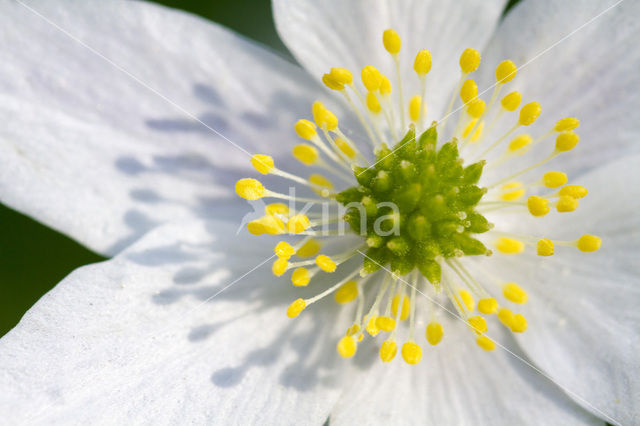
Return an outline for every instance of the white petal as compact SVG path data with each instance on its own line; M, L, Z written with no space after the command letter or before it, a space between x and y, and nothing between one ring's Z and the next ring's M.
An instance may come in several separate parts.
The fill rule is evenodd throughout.
M382 364L374 347L370 348L368 365L362 367L345 392L331 416L331 425L361 424L365 425L384 424L404 425L417 424L445 424L466 425L489 424L603 424L575 404L548 380L513 355L498 347L492 352L485 352L475 345L474 335L460 322L451 318L444 318L445 335L443 341L436 347L429 345L420 334L418 343L423 347L423 357L420 364L413 366L406 365L401 358L399 348L396 358L389 364ZM488 331L494 337L500 334L495 328Z
M223 221L205 224L167 225L154 230L114 259L77 270L50 292L29 311L17 327L0 341L0 414L8 423L112 423L323 424L339 394L340 364L332 365L337 357L334 349L325 345L342 334L331 325L342 323L334 303L308 309L294 321L285 316L286 305L306 292L292 290L285 280L275 280L269 273L270 261L255 270L251 270L273 253L269 241L234 237L234 227Z
M640 191L636 184L640 178L640 156L635 156L601 167L583 177L579 182L591 190L572 217L549 218L544 236L564 240L573 240L586 233L602 237L602 248L596 253L582 253L575 249L566 247L556 247L556 254L549 258L526 258L521 262L506 260L495 266L503 279L518 281L530 294L527 305L514 307L528 318L529 329L517 339L528 355L560 384L574 393L573 397L587 409L602 417L605 412L610 423L633 424L638 422L637 402L640 398L640 387L634 379L640 372L640 359L637 353L640 342L640 315L637 307L640 299L638 254L640 250Z
M204 214L221 216L219 199L232 195L234 181L250 169L248 153L265 152L275 156L289 151L296 138L291 126L303 111L308 111L318 85L301 70L260 47L212 23L190 15L141 2L76 2L3 2L0 14L0 43L4 66L0 67L0 112L4 120L0 130L0 197L3 202L42 221L102 253L114 254L152 227L167 220Z
M429 119L439 119L451 91L460 74L458 62L460 52L471 46L481 51L493 31L503 9L504 1L476 1L470 0L451 2L421 1L346 1L336 0L319 2L310 0L273 0L276 26L283 40L299 62L305 66L318 79L332 67L348 67L359 80L360 69L367 65L375 65L392 78L392 61L382 44L382 32L389 27L395 29L402 38L401 60L407 103L410 95L417 94L417 79L412 67L416 53L421 49L431 49L433 66L428 78Z
M611 0L606 2L582 1L537 0L520 2L505 18L489 43L485 58L484 77L479 85L482 90L495 82L494 68L502 59L512 59L520 68L515 79L503 89L503 94L516 88L523 93L523 102L538 101L542 104L542 113L537 123L522 132L543 135L560 118L570 116L580 118L580 127L576 130L581 136L580 146L554 163L570 172L587 169L638 150L638 131L635 125L640 119L640 100L633 89L640 85L640 51L637 47L637 41L640 37L640 24L636 18L640 13L640 2L622 2ZM545 156L551 151L552 140L539 152ZM510 127L516 118L511 116L505 126ZM525 159L531 160L528 154Z

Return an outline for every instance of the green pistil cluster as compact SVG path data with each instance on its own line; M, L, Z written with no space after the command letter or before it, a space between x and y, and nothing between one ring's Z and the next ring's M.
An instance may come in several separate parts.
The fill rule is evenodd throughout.
M364 236L369 247L363 267L368 274L388 265L396 275L404 275L416 268L434 285L440 284L441 272L437 257L449 258L465 255L488 255L492 253L473 235L487 231L493 226L474 209L486 191L476 185L481 175L485 162L481 161L464 167L458 151L457 142L455 138L437 150L437 128L433 125L416 140L413 125L404 137L392 150L385 143L377 153L375 165L369 169L357 167L354 171L359 186L349 188L337 195L337 200L347 208L344 218L354 232Z

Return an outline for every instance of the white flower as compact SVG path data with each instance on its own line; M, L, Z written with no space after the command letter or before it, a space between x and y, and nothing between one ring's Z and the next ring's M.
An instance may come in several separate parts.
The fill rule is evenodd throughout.
M0 4L0 112L0 194L3 202L63 232L113 259L77 270L39 301L0 343L0 414L11 423L116 423L321 424L330 416L331 424L509 424L638 423L639 296L637 263L640 201L637 143L640 102L634 91L640 82L638 3L523 1L500 22L503 2L398 2L277 0L274 4L276 24L286 44L309 73L209 22L163 8L135 2L65 3L8 1ZM442 117L459 75L458 55L469 46L483 53L478 86L487 87L494 83L493 67L506 57L522 65L511 87L541 103L544 111L535 125L544 132L560 117L580 117L581 146L557 164L573 179L591 190L574 217L551 216L527 226L530 234L552 230L555 238L571 239L587 231L603 237L603 249L588 256L569 250L540 262L533 256L504 261L499 274L519 277L531 300L520 309L529 321L529 330L515 340L507 333L494 336L521 357L500 349L483 353L455 318L441 317L448 332L439 346L425 348L419 366L379 363L377 342L362 346L351 362L337 357L333 347L353 318L352 312L324 299L292 321L283 314L291 300L316 294L314 288L293 289L269 275L274 242L234 232L247 207L232 193L235 181L250 174L248 153L267 153L286 171L302 171L286 159L296 139L291 126L320 98L336 113L358 141L367 138L343 104L317 82L334 65L359 71L364 65L391 65L379 39L385 28L395 28L403 37L403 53L429 48L434 58L427 85L428 118ZM508 163L515 170L532 160L528 157ZM416 81L409 66L402 81ZM268 188L279 190L275 179Z

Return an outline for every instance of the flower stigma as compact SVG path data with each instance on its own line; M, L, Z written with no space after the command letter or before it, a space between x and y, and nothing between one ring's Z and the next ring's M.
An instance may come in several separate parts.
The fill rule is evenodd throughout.
M580 138L576 132L580 122L574 117L559 118L552 127L538 136L522 131L535 124L543 109L537 101L522 104L522 94L515 90L500 96L505 86L518 75L514 61L505 60L496 65L494 91L487 102L479 97L477 83L468 76L479 68L482 55L473 48L464 49L459 59L460 77L441 120L427 124L427 78L433 65L430 50L420 50L412 63L419 92L405 98L401 76L402 39L392 28L383 32L382 45L389 54L395 71L391 79L370 64L360 70L360 86L349 69L332 67L321 79L326 86L341 95L365 131L371 151L361 151L357 144L340 129L338 117L320 101L313 102L310 117L295 122L294 131L304 141L292 148L293 158L315 171L306 178L279 169L270 155L255 154L250 161L259 173L275 175L311 189L317 198L302 198L271 191L255 178L240 179L236 184L237 195L248 200L274 198L290 202L267 204L264 216L247 224L249 233L287 236L276 244L272 273L279 277L289 273L293 287L314 286L314 278L322 275L339 276L308 299L296 298L285 312L292 319L316 302L331 295L339 305L352 306L354 318L342 337L336 337L336 350L343 358L353 357L363 337L383 335L379 350L381 362L391 362L399 352L406 364L419 364L425 343L434 347L447 338L439 317L442 313L433 301L440 297L447 298L481 350L493 351L497 343L486 334L491 323L500 324L512 333L523 333L529 325L517 308L529 301L527 291L513 280L518 277L495 277L482 264L490 257L532 254L545 258L573 248L586 253L600 249L601 239L588 233L570 241L553 240L546 235L522 235L505 231L488 219L495 213L507 212L540 220L549 214L563 214L577 210L588 189L571 183L563 171L537 171L553 159L577 147ZM452 129L447 130L448 118L459 110L459 119ZM506 167L531 156L531 164L521 168ZM326 214L329 205L337 208L340 214ZM529 153L547 150L547 154L537 158ZM424 335L418 337L417 326L424 326ZM463 106L453 111L458 96ZM535 170L537 178L523 178ZM507 129L494 136L495 127Z

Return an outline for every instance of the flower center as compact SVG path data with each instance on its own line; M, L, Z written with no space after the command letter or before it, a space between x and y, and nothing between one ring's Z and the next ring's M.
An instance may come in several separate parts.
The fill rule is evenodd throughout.
M567 185L568 177L560 171L546 171L541 178L515 181L578 145L578 120L570 117L559 119L552 128L536 137L517 131L535 124L542 110L537 101L522 105L513 124L494 137L493 130L520 107L522 95L514 90L498 100L502 88L516 76L517 68L510 59L497 64L494 90L487 104L479 96L477 84L467 76L480 66L480 53L468 48L460 56L461 76L443 117L427 126L427 76L432 67L429 50L418 51L412 66L418 79L419 92L405 103L401 73L401 39L394 30L385 30L382 43L395 64L395 85L373 65L364 66L360 74L364 91L354 84L352 73L344 68L333 68L321 78L327 87L341 94L361 124L374 151L368 158L340 128L337 116L317 100L312 107L313 122L302 118L294 125L297 135L308 142L294 147L292 153L300 163L324 171L305 178L280 170L269 155L254 155L250 161L259 173L276 175L313 190L318 197L303 198L268 190L257 179L240 179L236 184L236 193L246 199L278 198L290 202L266 205L264 216L247 224L250 234L290 235L302 239L278 242L273 251L278 258L271 269L277 277L291 271L291 283L296 287L307 286L318 275L343 271L343 277L308 299L296 299L286 311L290 319L298 316L306 307L332 294L338 304L353 304L354 321L337 343L337 352L344 357L353 357L366 332L373 337L382 332L389 334L380 347L380 360L388 363L396 357L399 335L405 335L401 355L408 364L418 364L423 352L415 331L417 325L423 323L427 342L435 346L443 340L444 330L434 304L452 312L437 300L449 301L458 319L466 324L479 347L490 352L497 344L487 334L487 321L491 316L514 333L522 333L529 327L524 316L511 310L527 302L529 296L517 283L497 277L481 264L496 256L486 247L493 245L498 256L512 256L531 250L543 257L554 255L556 246L572 246L586 253L598 250L602 242L595 236L586 234L574 241L558 241L547 238L515 234L501 228L500 216L490 217L504 210L542 218L554 207L559 214L575 211L588 190L579 185ZM552 136L556 142L547 157L520 170L507 172L492 182L484 182L483 169L495 171L535 148L543 148ZM460 110L454 129L447 129L448 118ZM356 243L344 233L346 226L358 236ZM347 261L355 257L363 259L355 267ZM463 106L452 110L459 94ZM338 208L338 213L330 213L330 207ZM398 327L406 320L409 327ZM507 142L501 153L496 151Z

